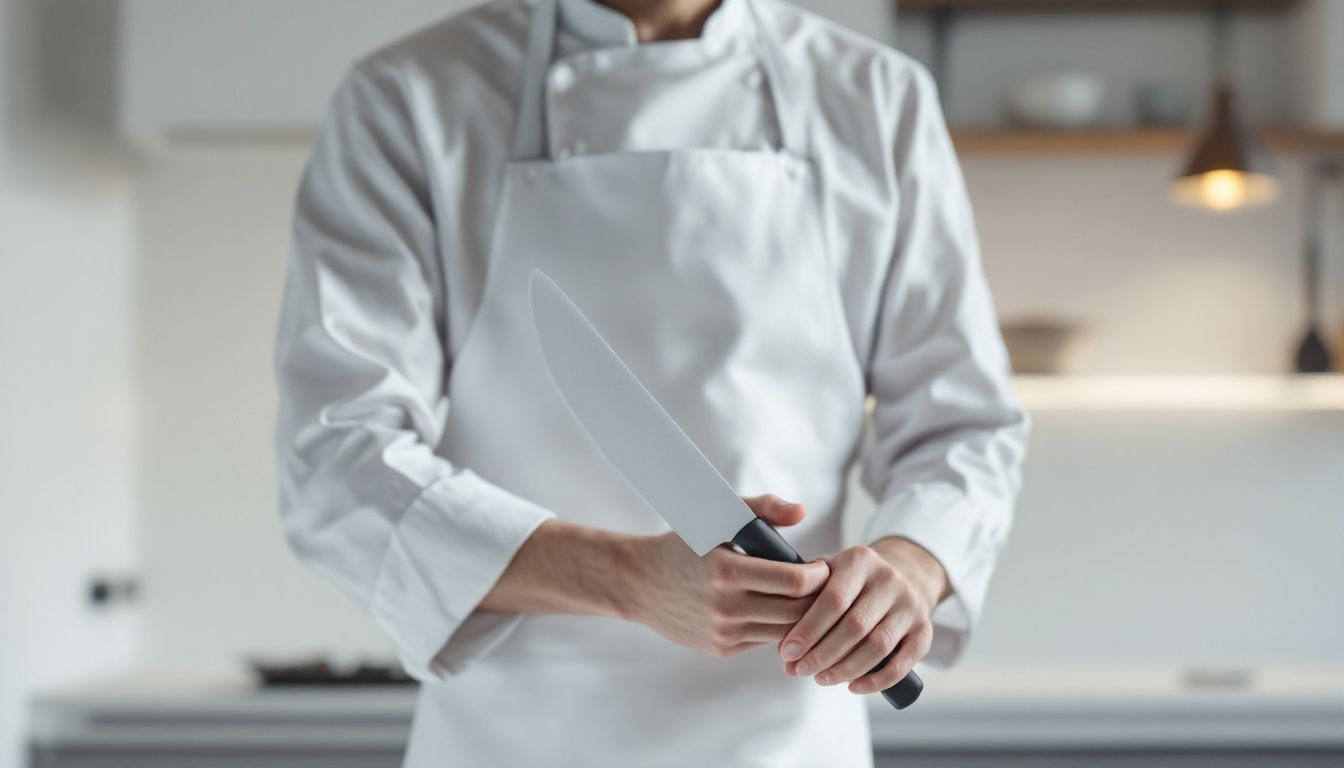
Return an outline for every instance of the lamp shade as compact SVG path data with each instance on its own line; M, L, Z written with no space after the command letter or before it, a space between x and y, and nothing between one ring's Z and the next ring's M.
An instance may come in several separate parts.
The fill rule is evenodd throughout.
M1215 91L1210 124L1200 138L1186 168L1173 184L1172 195L1175 202L1217 211L1225 211L1272 202L1279 196L1279 184L1274 176L1268 159L1256 144L1252 136L1236 118L1232 88L1224 82Z

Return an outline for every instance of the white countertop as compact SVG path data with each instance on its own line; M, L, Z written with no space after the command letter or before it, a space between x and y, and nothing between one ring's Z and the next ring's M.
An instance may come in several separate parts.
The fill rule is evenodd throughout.
M963 667L953 671L921 670L927 689L917 705L898 713L878 697L870 697L875 747L879 749L920 749L997 747L1142 746L1219 747L1344 746L1344 664L1296 665L1255 665L1245 684L1215 668L1202 674L1211 685L1190 687L1188 667L1172 664L1036 664ZM311 744L396 748L405 741L414 705L414 687L260 690L242 669L151 671L97 686L40 696L32 703L31 738L37 745L214 745L291 746Z

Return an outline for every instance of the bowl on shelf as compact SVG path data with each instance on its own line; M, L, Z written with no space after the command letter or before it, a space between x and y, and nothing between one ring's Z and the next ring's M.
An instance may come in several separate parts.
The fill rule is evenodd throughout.
M1138 123L1143 126L1166 127L1175 127L1187 125L1191 109L1191 100L1188 90L1178 83L1159 81L1144 81L1134 87L1134 107Z
M1026 128L1056 130L1081 129L1094 124L1100 116L1105 93L1104 85L1100 78L1091 74L1079 72L1063 72L1029 78L1019 83L1010 90L1004 104L1008 119L1013 123Z
M1081 325L1072 321L1043 318L1029 318L1003 322L1001 328L1014 373L1023 374L1056 374L1066 372L1079 352L1085 334Z

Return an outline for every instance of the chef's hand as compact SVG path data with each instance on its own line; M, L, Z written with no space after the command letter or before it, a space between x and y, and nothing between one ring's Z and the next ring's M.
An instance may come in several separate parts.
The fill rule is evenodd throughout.
M889 537L868 546L857 546L823 559L831 568L830 578L805 615L780 643L779 650L787 674L798 676L815 675L816 683L832 686L847 681L850 692L861 694L879 692L902 680L930 648L933 632L929 613L950 591L946 575L938 561L926 550L906 538ZM870 671L899 644L899 651L882 670Z
M701 558L673 533L646 538L633 566L635 595L629 616L671 640L721 659L763 643L777 642L800 620L831 573L826 563L820 561L803 565L780 563L741 555L725 544ZM768 495L743 499L756 514L778 527L795 525L805 517L803 507Z

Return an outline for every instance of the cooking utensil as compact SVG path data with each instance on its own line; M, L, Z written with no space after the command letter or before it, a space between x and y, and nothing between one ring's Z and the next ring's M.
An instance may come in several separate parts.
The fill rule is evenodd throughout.
M757 517L603 338L566 293L540 270L532 270L529 287L531 311L545 362L558 390L581 425L620 474L700 557L728 541L747 555L782 562L802 564L803 560L771 524ZM912 671L906 678L881 693L898 710L915 702L923 688L922 680ZM875 670L888 663L889 655Z

